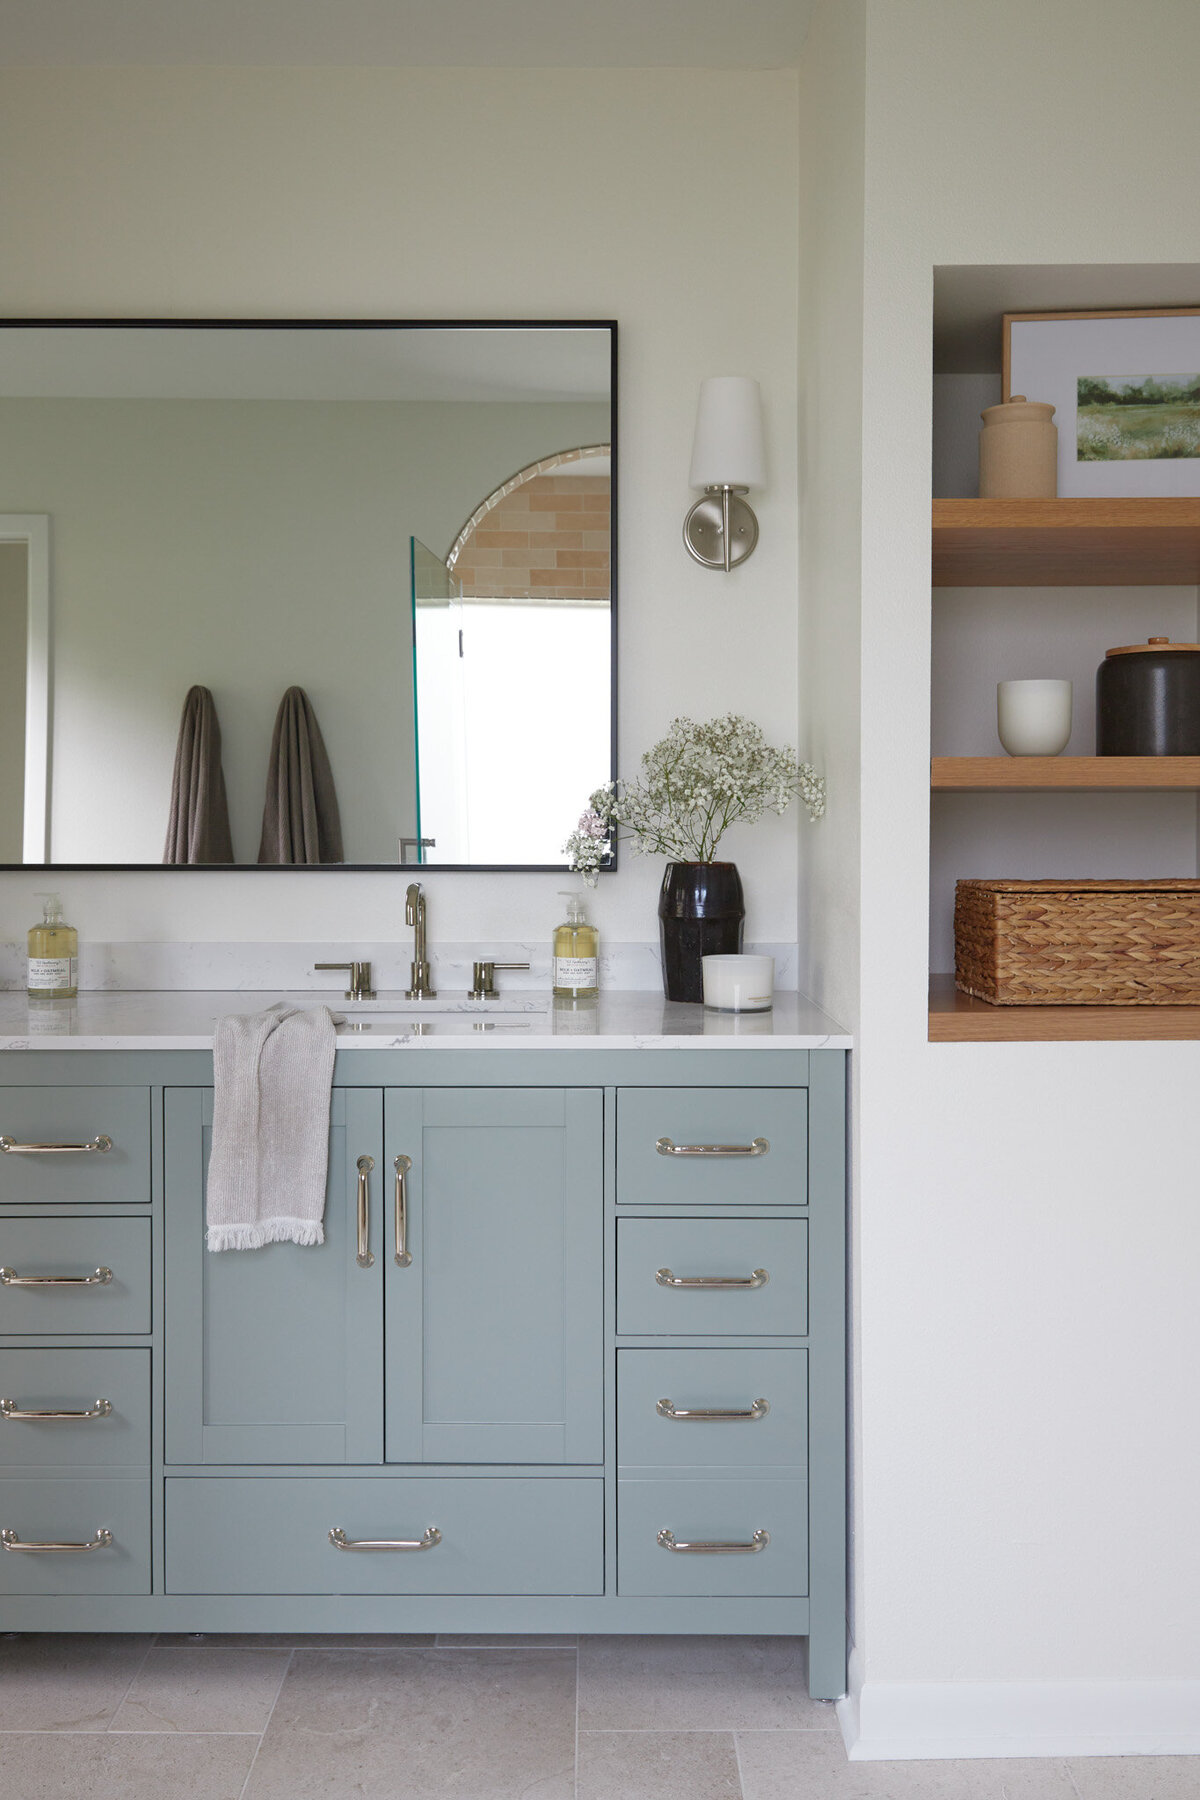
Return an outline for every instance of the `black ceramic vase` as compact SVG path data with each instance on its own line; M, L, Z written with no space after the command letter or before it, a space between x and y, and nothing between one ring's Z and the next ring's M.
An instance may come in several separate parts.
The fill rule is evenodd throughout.
M660 935L665 996L670 1000L698 1003L703 1001L701 957L707 954L734 954L742 951L745 910L742 886L736 865L726 862L704 863L668 862L659 899Z

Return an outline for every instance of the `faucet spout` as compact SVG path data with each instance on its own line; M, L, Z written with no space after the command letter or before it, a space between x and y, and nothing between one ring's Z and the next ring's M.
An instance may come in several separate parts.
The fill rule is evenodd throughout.
M414 882L408 886L406 893L405 912L406 923L414 929L414 953L411 965L410 987L406 992L406 999L436 998L436 990L432 987L430 967L426 953L426 900L420 884Z

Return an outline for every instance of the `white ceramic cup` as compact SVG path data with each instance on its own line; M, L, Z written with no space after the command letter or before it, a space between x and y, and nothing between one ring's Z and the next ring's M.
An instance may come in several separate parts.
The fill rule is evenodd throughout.
M740 954L702 956L703 991L705 1007L732 1012L759 1012L769 1010L773 1004L774 958L766 955Z
M1060 679L1005 680L997 684L997 723L1000 740L1005 750L1012 756L1053 756L1062 752L1069 741L1072 727L1072 682Z

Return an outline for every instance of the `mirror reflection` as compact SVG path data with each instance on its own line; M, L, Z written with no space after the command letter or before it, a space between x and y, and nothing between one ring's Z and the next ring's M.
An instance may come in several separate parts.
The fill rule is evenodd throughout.
M558 867L581 799L612 771L611 326L12 326L0 329L0 861L83 866L241 865Z

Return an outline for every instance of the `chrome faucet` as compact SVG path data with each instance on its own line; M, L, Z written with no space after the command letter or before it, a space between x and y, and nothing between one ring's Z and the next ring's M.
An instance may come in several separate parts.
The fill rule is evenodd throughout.
M406 923L414 928L414 955L411 965L410 987L404 996L409 1000L436 998L436 991L431 984L430 966L426 956L426 900L419 883L413 883L407 887L405 913Z

